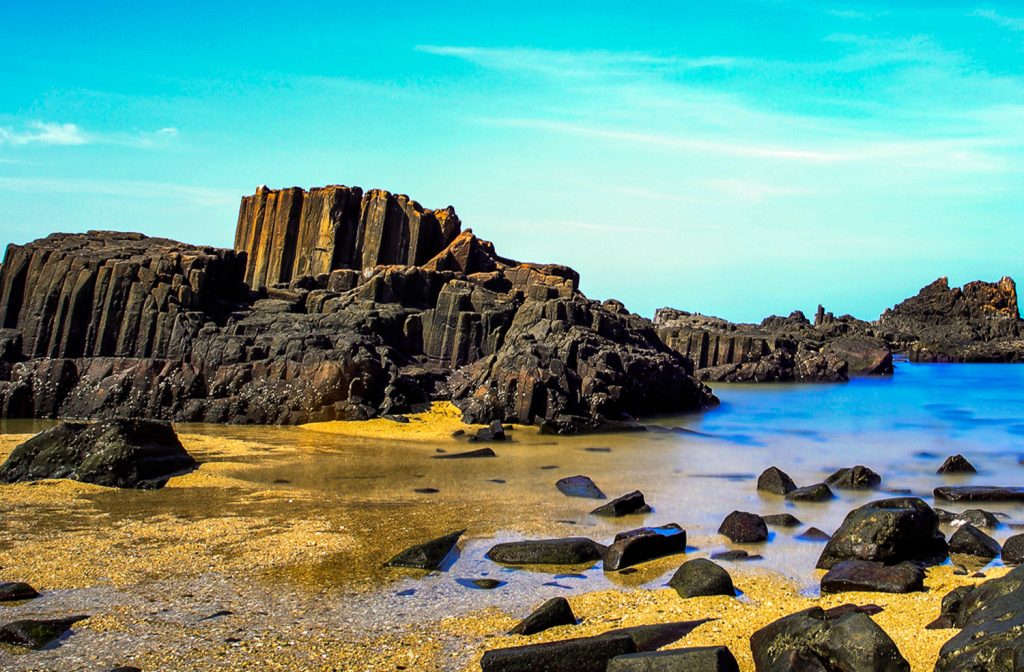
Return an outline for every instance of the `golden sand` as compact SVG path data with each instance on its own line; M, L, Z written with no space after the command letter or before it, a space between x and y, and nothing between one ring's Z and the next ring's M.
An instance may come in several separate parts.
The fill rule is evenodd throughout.
M361 495L359 500L298 487L272 488L239 476L245 469L288 462L311 448L300 443L260 444L256 451L251 441L189 433L185 427L181 442L203 462L196 472L172 479L163 490L151 492L122 491L65 480L0 486L0 564L5 579L25 580L42 590L111 585L127 590L153 582L216 573L246 587L278 586L283 582L309 596L310 604L295 603L296 619L323 598L324 590L337 583L381 585L380 558L421 539L425 530L453 529L482 506L470 496L446 498L443 506L423 506L420 500L391 493ZM219 665L230 669L414 670L479 669L479 657L488 649L598 634L616 628L671 621L714 618L669 648L727 644L745 672L753 669L748 641L751 633L778 618L815 605L827 608L847 603L876 604L885 609L873 619L893 638L915 672L932 670L939 649L954 631L924 629L938 615L941 598L953 587L983 580L954 575L948 565L929 570L924 593L905 595L854 593L818 598L803 596L795 585L779 576L729 565L742 598L711 597L683 600L671 589L643 590L634 587L681 562L679 556L651 563L632 576L609 577L622 588L568 596L580 623L525 637L504 635L518 619L494 607L447 619L438 614L437 621L361 639L324 632L302 636L274 628L232 643L227 630L207 639L116 605L79 625L82 630L147 634L147 646L130 661L144 669L207 669ZM436 404L428 411L410 416L410 423L384 421L314 423L296 431L405 442L453 442L452 432L466 427L452 404ZM28 436L22 435L0 435L0 460ZM184 662L171 644L190 637L189 663ZM570 534L548 523L550 534ZM526 436L536 436L532 428L516 428ZM388 545L366 543L366 539L386 539ZM988 570L990 578L1006 570Z

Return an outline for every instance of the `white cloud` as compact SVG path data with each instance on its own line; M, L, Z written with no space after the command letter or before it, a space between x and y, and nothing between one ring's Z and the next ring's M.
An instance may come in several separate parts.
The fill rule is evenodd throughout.
M988 9L980 9L972 13L972 16L983 18L990 20L1005 28L1015 31L1024 31L1024 18L1011 17L1001 14L994 10Z
M35 193L66 193L118 197L125 197L133 199L157 199L180 198L193 205L204 207L219 207L229 205L237 205L245 190L204 187L151 181L103 180L80 178L10 177L0 177L0 192Z
M25 123L20 129L10 126L0 126L0 145L16 146L37 145L62 146L103 145L116 145L145 148L157 146L170 141L177 137L178 129L171 127L162 128L155 132L124 132L108 133L90 132L73 123L48 122L35 120Z

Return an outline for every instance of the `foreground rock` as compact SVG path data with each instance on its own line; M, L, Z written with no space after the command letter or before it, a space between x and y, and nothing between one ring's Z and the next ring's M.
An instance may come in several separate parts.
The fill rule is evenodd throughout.
M749 512L733 511L723 521L718 529L718 533L725 536L735 543L756 543L768 540L768 531L766 521L760 516Z
M686 532L675 523L658 527L644 527L617 534L613 542L606 550L604 556L604 570L609 571L617 571L650 560L668 555L684 553L686 549Z
M465 420L490 426L494 421L542 424L560 432L628 424L639 414L699 410L717 401L692 375L692 363L659 341L650 321L626 311L620 303L591 301L578 291L579 275L563 265L522 263L499 256L492 245L463 230L453 208L429 210L406 196L339 186L319 189L261 189L241 202L234 251L199 247L133 233L92 231L84 234L56 234L23 246L9 245L0 273L0 411L5 417L148 418L182 421L249 423L295 423L398 415L423 402L449 398L462 408Z
M966 555L985 560L990 560L999 556L1002 551L997 541L974 526L968 523L958 528L951 536L949 540L949 551L951 555Z
M676 649L666 651L631 654L617 657L611 660L607 668L607 672L739 672L737 661L727 647L721 646Z
M795 671L840 672L909 672L910 667L890 637L866 614L854 612L831 618L818 606L783 618L755 632L749 639L757 672L791 672Z
M905 593L923 590L924 572L919 566L906 561L895 565L887 565L883 563L858 560L845 560L834 565L821 579L820 589L823 594L857 591L893 593Z
M527 636L555 627L563 625L576 625L576 618L567 600L562 597L556 597L546 601L510 631L508 633Z
M460 537L464 534L465 530L459 530L446 535L406 549L396 555L387 562L385 566L412 568L432 571L440 567L449 554L455 548Z
M40 595L33 587L26 583L20 582L0 582L0 602L28 600L36 598Z
M15 448L0 469L0 481L9 483L54 478L66 478L105 486L127 488L161 488L170 477L195 468L198 464L186 451L168 422L134 419L115 419L92 424L63 422L42 432Z
M684 563L674 574L668 584L683 598L717 595L735 596L735 589L730 575L726 570L710 560L703 558L698 558Z
M888 564L910 561L934 564L944 561L948 554L948 548L944 537L938 528L939 520L934 511L919 498L904 497L874 501L851 511L826 545L817 563L818 568L829 569L843 560L879 561Z
M827 478L825 482L830 486L839 489L855 490L864 489L873 489L878 487L881 483L881 477L875 472L869 468L862 465L858 465L850 468L841 468Z
M634 653L638 650L629 634L606 635L596 637L578 638L546 643L486 651L481 660L481 672L533 672L539 670L550 672L606 672L610 661L618 656Z
M34 649L41 649L62 636L71 629L74 624L90 617L82 615L61 619L35 620L28 619L16 621L0 626L0 643L4 643Z
M1004 563L1008 565L1019 565L1024 564L1024 534L1018 534L1007 538L1002 547L1001 553L1001 557Z
M497 544L488 551L488 557L495 562L511 565L573 565L590 563L602 558L605 550L603 546L587 538L576 537L571 538L540 540L527 540Z
M935 668L936 672L1014 672L1020 669L1024 656L1024 575L1024 567L1017 567L1001 578L987 581L963 595L953 620L955 627L962 629L942 647Z
M596 515L612 517L619 517L632 514L645 513L651 512L651 507L647 505L643 494L639 491L633 491L606 504L591 511L592 514Z
M934 489L934 496L938 499L953 502L1024 502L1024 487L1006 486L942 486Z

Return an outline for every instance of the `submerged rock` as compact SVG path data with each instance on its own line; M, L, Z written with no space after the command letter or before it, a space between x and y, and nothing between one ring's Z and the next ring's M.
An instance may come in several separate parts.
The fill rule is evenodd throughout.
M909 672L910 667L890 637L864 613L849 613L831 619L819 606L781 618L756 632L749 638L755 666L758 672L886 672Z
M735 658L726 646L710 646L631 654L612 658L607 668L607 672L740 672Z
M798 488L790 476L775 466L767 468L758 478L757 485L757 490L779 495L785 495Z
M971 524L967 523L958 528L951 536L948 543L950 554L967 555L988 560L999 557L1001 550L999 543L994 539Z
M511 565L570 565L585 564L603 558L604 547L590 539L579 537L557 539L535 540L527 540L497 544L489 550L487 556L494 562Z
M658 527L644 527L616 534L613 543L606 549L604 557L604 571L615 571L656 558L679 553L684 553L686 549L686 532L675 523Z
M765 520L759 515L747 512L733 511L723 521L718 529L718 533L727 537L735 543L753 543L766 541L768 537L768 532Z
M83 615L59 619L36 620L30 619L16 621L0 626L0 643L4 643L34 649L41 649L62 636L76 623L90 617Z
M939 520L934 511L919 498L904 497L880 500L866 504L851 511L826 545L817 563L817 568L828 569L843 560L859 560L876 561L893 564L906 560L934 564L941 562L948 556L948 548L944 537L938 528Z
M576 624L576 618L567 600L561 596L547 600L516 626L510 630L509 634L528 636L558 626Z
M924 572L919 566L906 561L895 565L885 565L884 563L858 560L845 560L834 565L821 579L820 589L823 594L857 591L895 593L905 593L923 590Z
M976 473L976 469L963 455L958 454L953 456L948 457L938 469L937 473L941 474L948 473Z
M735 596L735 589L730 575L726 570L710 560L703 558L698 558L683 563L670 579L669 585L683 598L717 595Z
M559 479L556 483L556 488L566 496L573 497L596 499L606 499L606 496L589 477L582 475L577 475Z
M841 468L828 477L825 482L829 485L838 489L873 489L879 487L882 479L878 474L869 468L862 465L858 465L850 468Z
M198 463L186 452L169 422L135 419L103 420L94 424L62 422L36 435L15 448L0 469L0 481L9 483L54 478L66 478L110 487L133 488L161 488L170 477L195 468Z
M595 509L591 513L595 515L615 517L619 517L631 514L644 513L648 513L652 510L650 506L646 504L643 493L639 491L633 491Z
M401 567L428 570L434 570L440 567L450 552L455 548L460 537L464 534L465 530L459 530L433 540L407 548L390 559L385 565L392 567Z

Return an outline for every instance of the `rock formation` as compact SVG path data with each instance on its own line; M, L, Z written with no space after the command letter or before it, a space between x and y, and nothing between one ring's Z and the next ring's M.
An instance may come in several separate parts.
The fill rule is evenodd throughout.
M83 234L55 234L24 246L10 245L0 274L0 408L4 417L142 417L181 421L281 423L364 418L409 410L415 403L451 398L472 422L510 421L540 424L559 432L612 427L642 414L700 409L716 402L709 390L692 377L692 363L660 342L650 321L631 314L616 302L597 303L578 292L579 275L565 266L520 263L497 255L492 245L463 230L453 209L427 210L406 196L344 187L258 191L241 202L235 251L200 247L134 234L94 231Z

